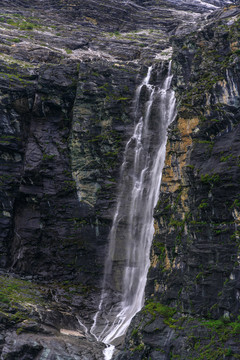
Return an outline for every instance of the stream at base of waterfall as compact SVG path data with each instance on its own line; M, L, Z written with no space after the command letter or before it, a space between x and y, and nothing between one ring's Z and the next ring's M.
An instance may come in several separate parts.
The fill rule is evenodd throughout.
M176 101L174 92L171 88L171 61L166 72L166 66L163 62L160 69L149 67L146 76L136 90L134 102L134 111L135 125L133 134L126 144L120 174L120 178L116 206L109 238L109 245L108 254L106 259L102 291L98 310L94 317L90 332L96 339L108 345L104 351L104 359L108 360L112 358L116 341L124 335L133 317L142 308L144 301L144 294L150 260L150 248L154 233L153 212L158 200L162 170L164 165L167 137L167 128L176 116ZM157 80L152 85L153 71Z

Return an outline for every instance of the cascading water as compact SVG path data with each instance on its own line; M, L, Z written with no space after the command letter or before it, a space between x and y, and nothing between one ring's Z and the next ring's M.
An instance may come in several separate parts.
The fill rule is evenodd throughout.
M135 110L134 114L136 123L133 135L127 143L125 148L123 162L121 167L120 184L115 213L110 234L108 255L106 260L102 292L98 311L95 315L93 325L90 331L97 340L109 345L118 338L124 335L134 315L142 308L144 300L144 293L148 269L150 264L149 255L154 232L153 219L153 211L158 199L162 170L164 165L167 136L167 128L175 116L176 111L174 91L170 89L171 79L171 63L170 61L167 75L163 76L164 72L164 63L158 76L162 78L159 85L151 85L152 67L149 67L148 72L142 83L137 89L134 102ZM111 344L105 351L105 359L111 359L114 348Z

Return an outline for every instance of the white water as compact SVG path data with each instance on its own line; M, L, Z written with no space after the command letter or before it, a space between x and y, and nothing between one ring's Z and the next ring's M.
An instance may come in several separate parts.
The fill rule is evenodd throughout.
M153 211L158 199L162 170L164 165L167 136L167 128L175 116L176 111L174 91L170 89L172 77L170 73L172 67L170 62L167 75L163 76L164 65L158 75L160 85L151 85L152 67L148 68L148 72L141 85L137 88L134 102L135 110L135 127L133 135L127 143L125 148L123 162L121 168L119 192L110 235L108 256L106 260L102 292L98 310L94 317L94 321L90 332L97 340L109 345L104 352L105 360L111 359L115 348L111 344L119 338L124 335L134 315L142 308L144 301L144 293L148 269L150 264L149 255L154 232L153 219Z

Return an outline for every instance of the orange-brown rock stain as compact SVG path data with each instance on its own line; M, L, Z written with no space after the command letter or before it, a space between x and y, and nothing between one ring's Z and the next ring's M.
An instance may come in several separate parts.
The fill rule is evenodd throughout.
M186 185L184 182L184 176L183 172L185 167L189 151L192 145L192 139L191 134L197 127L199 123L199 118L194 118L186 119L180 117L177 121L174 131L176 135L177 140L168 140L166 152L165 168L164 168L162 180L162 186L161 191L165 192L166 191L173 193L178 189L180 185ZM186 198L186 193L183 197Z
M173 194L181 189L177 206L178 210L178 214L181 213L183 222L189 210L188 205L188 185L185 179L186 178L185 173L188 160L193 142L191 134L197 129L200 120L196 117L190 118L179 117L172 131L167 144L166 151L165 167L164 168L162 178L161 193L169 193ZM161 264L167 271L180 266L177 260L177 258L171 261L168 255L167 249L165 249L165 253L164 264ZM161 260L159 258L154 252L152 248L151 261L151 267L156 268ZM157 220L154 224L155 231L155 235L161 233ZM174 225L167 230L170 232L175 230ZM160 223L163 225L160 218Z

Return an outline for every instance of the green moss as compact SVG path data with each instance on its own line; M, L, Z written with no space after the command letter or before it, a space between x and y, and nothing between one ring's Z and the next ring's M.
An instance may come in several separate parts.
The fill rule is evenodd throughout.
M159 315L163 317L165 318L163 319L168 319L172 318L175 313L176 313L176 309L162 304L158 302L151 300L145 305L144 310L145 313L150 313L154 319Z
M234 322L232 322L228 319L220 318L222 319L217 319L201 320L198 327L203 327L202 330L206 333L206 337L198 339L194 336L194 333L190 333L188 336L189 342L193 351L191 358L193 360L202 360L223 359L227 356L234 355L234 353L230 347L226 346L229 339L236 339L237 341L240 331L240 317Z
M224 359L228 356L232 356L236 359L240 357L239 352L235 353L236 346L238 343L240 331L240 315L236 320L231 322L229 318L211 319L206 320L204 319L195 319L191 317L183 318L181 319L183 320L181 330L179 327L175 327L175 336L178 337L178 331L182 332L183 329L188 342L187 347L188 355L185 359L192 360L215 360ZM179 354L179 350L175 347L172 351L172 358L178 358ZM200 337L195 335L195 330L197 327L200 331ZM200 272L197 277L200 278L204 275ZM236 344L231 349L230 343ZM192 321L194 325L190 325ZM183 357L179 356L182 360Z
M215 184L220 182L220 178L219 175L214 173L215 174L202 174L200 180L201 178L201 182L205 184Z
M17 38L11 38L10 40L11 42L18 43L22 41L21 39Z
M154 247L154 251L157 256L158 256L159 262L159 266L164 272L165 265L164 261L166 257L166 251L165 244L161 242L157 241L154 241L153 245Z
M0 312L6 316L9 320L16 322L22 321L28 318L31 311L31 304L38 305L42 304L42 297L37 286L34 285L30 282L23 280L6 276L0 276ZM9 308L12 311L8 311Z
M128 97L120 97L122 96L119 97L117 96L112 98L114 98L114 100L119 101L126 101L131 99Z
M187 166L186 164L186 167L191 169L194 170L195 166L193 165L188 164Z
M138 335L138 329L133 329L131 335L131 337L134 337Z
M229 318L221 318L217 320L213 319L208 320L204 320L201 324L215 332L221 337L223 336L225 339L225 337L234 336L240 334L240 316L238 316L236 320L232 323Z
M230 210L236 207L240 207L240 200L239 199L235 199L231 206L230 205Z
M15 19L9 19L8 18L7 23L10 25L18 27L21 30L33 30L35 26L36 28L37 26L37 25L30 22L24 20L22 21Z
M15 72L15 74L12 74L4 72L0 72L0 78L4 79L2 80L6 80L9 82L10 86L15 86L19 84L19 83L23 86L30 86L28 85L33 83L32 82L27 80L28 78L16 73L16 69L14 68L9 67L8 71L9 70L11 70Z
M44 153L43 156L43 161L47 161L52 160L54 159L56 155L52 155Z
M27 301L35 298L35 293L36 287L30 282L23 280L9 277L1 276L0 277L0 296L4 297L6 299L7 297L9 302L13 301L17 301L19 302L23 301Z
M64 180L64 189L65 191L74 190L76 189L76 185L75 180Z
M36 26L32 23L28 22L23 22L23 23L19 25L20 30L34 30L32 29Z
M204 209L208 207L209 205L208 206L208 201L206 200L202 200L199 206L198 205L198 209Z
M135 352L140 352L144 350L144 344L142 343L140 344L132 350Z
M99 89L104 89L102 90L108 91L108 89L110 85L107 83L105 83L101 86L99 86Z
M225 162L229 160L233 155L231 154L229 155L223 156L220 158L220 162Z
M212 142L213 141L205 140L198 140L197 142L200 144L211 144Z
M23 331L24 333L24 328L23 327L19 327L16 331L17 335L20 335Z
M196 277L195 279L196 281L197 282L203 278L204 277L204 273L203 272L199 272Z
M10 304L10 298L9 300L8 296L4 295L6 294L0 293L0 303L5 303Z

